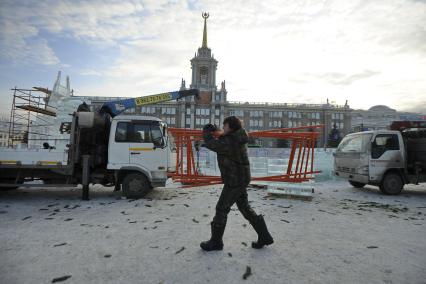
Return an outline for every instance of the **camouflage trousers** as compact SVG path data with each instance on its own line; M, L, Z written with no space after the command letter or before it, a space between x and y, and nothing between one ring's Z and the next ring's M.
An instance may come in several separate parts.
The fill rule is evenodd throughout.
M257 215L254 211L249 204L246 186L235 187L231 187L225 184L219 199L216 206L216 213L213 219L213 223L225 226L227 221L227 217L233 204L236 203L239 210L244 217L246 219L252 224L256 219Z

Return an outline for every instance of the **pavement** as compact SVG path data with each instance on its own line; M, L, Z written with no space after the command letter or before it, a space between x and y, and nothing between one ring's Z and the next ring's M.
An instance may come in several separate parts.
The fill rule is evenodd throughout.
M204 253L198 244L210 236L210 224L221 187L217 186L184 189L171 185L165 188L156 188L145 199L129 200L121 198L121 193L99 186L91 187L91 201L82 201L79 189L50 188L42 189L20 189L9 192L0 192L0 283L235 283L426 283L426 185L407 186L400 196L383 196L376 187L368 186L363 189L355 189L342 180L316 183L313 201L306 201L268 196L265 189L249 188L249 199L256 212L264 215L276 243L261 250L251 249L250 242L256 239L256 233L234 206L229 216L224 238L224 251Z

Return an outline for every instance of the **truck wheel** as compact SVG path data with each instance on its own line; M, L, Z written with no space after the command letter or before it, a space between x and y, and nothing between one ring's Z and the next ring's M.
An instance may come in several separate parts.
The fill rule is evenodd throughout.
M388 195L395 195L399 194L402 190L404 185L402 180L399 174L395 173L387 173L381 182L379 187L381 192Z
M349 182L353 187L358 188L363 188L366 184L354 181L349 181Z
M140 198L144 196L151 191L152 187L149 181L145 175L141 173L130 173L125 176L125 177L122 182L122 187L123 195L127 198Z

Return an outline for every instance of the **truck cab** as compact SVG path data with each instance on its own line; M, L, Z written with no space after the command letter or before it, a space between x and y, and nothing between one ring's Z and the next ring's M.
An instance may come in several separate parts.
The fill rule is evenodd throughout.
M360 188L367 184L379 186L382 192L388 194L397 194L401 192L404 184L409 182L406 175L406 157L407 153L403 137L399 131L385 130L381 131L369 131L356 133L347 135L340 143L334 155L334 175L347 179L352 186Z
M135 179L146 183L145 179L148 181L151 187L165 186L168 177L167 175L168 171L174 171L172 146L167 131L167 125L156 117L142 116L119 115L112 119L109 140L107 169L116 171L116 180L123 185L123 190L132 190L127 188L132 181L127 181L129 175L133 176L131 180ZM140 188L140 186L134 185Z

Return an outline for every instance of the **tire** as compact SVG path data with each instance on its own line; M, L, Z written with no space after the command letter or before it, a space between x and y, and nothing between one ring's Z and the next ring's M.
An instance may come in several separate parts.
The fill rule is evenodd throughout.
M402 179L400 175L396 173L387 173L381 182L379 187L381 192L388 195L398 195L402 190L404 185Z
M127 198L139 198L143 197L151 191L152 189L151 185L149 181L145 175L141 173L128 173L124 178L122 182L122 194Z
M354 181L349 181L349 182L353 187L358 188L363 188L366 184Z

